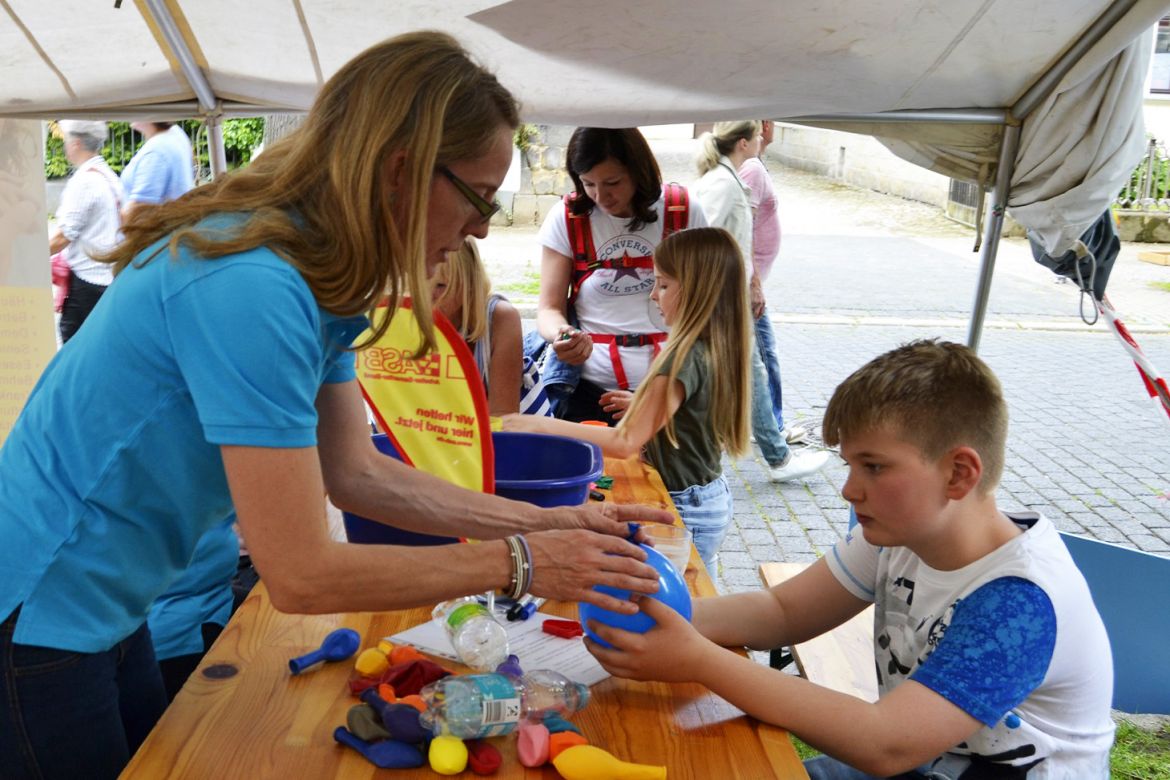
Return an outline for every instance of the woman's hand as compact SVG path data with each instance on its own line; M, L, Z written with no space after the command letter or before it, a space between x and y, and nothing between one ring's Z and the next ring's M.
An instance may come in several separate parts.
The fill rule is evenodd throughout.
M588 602L609 610L630 614L636 613L637 607L633 602L617 598L593 589L596 584L643 594L657 592L658 575L656 570L644 562L647 554L641 548L616 536L583 530L529 532L525 537L532 555L532 593L539 596L565 601Z
M633 398L633 393L627 390L613 390L602 394L599 399L599 404L604 411L610 414L616 419L621 419L625 414Z
M590 502L582 506L557 508L549 511L568 510L567 518L555 525L560 528L581 528L626 539L630 537L632 531L637 525L647 523L674 524L674 515L663 508L655 509L645 505L619 504L607 502ZM642 541L639 534L638 542Z
M582 365L589 357L594 349L592 340L586 333L566 325L559 328L557 337L551 344L559 360L570 365Z
M702 670L715 662L714 657L719 648L701 635L691 624L672 608L652 598L639 597L636 601L642 612L656 621L657 625L642 634L621 630L590 620L589 629L614 647L606 648L587 638L585 642L588 650L608 672L618 677L639 680L654 680L668 682L693 682L700 678Z

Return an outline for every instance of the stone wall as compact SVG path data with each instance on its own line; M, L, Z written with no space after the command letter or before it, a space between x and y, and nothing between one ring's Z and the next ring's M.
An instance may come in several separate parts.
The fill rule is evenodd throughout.
M548 211L558 202L562 195L572 189L572 182L565 169L564 155L567 144L574 128L570 126L535 125L536 131L530 138L522 155L520 188L513 197L512 223L519 225L541 224Z

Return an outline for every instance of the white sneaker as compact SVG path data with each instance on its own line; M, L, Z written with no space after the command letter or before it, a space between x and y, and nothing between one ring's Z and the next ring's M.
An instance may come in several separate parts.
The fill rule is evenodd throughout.
M780 432L788 444L798 444L807 441L809 437L809 433L808 429L801 426L792 425L794 426L787 426L783 429Z
M821 450L810 452L790 452L789 457L785 463L769 468L771 482L786 482L796 480L813 474L819 471L828 463L830 456L828 451Z

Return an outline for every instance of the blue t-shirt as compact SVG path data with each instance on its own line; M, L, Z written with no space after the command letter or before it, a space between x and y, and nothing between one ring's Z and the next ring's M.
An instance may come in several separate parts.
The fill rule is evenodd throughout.
M127 200L151 204L162 203L179 197L194 187L194 161L191 143L180 126L175 125L147 140L123 170L121 178Z
M234 513L228 520L206 532L199 540L188 566L150 608L147 620L156 657L159 661L185 655L200 654L204 651L203 624L210 622L224 627L230 617L234 598L232 580L238 569L240 547L234 528Z
M316 446L316 397L322 384L354 379L354 358L346 348L368 324L365 317L338 318L320 309L305 281L293 267L265 247L217 259L201 259L182 247L176 259L164 253L142 267L128 267L108 289L81 331L49 362L0 453L0 617L21 606L13 640L19 643L86 652L106 650L141 626L150 605L187 566L203 533L228 519L233 510L219 445L295 448Z

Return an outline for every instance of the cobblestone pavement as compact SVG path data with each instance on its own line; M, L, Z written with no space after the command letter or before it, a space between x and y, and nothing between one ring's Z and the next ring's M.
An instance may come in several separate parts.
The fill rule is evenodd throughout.
M1044 512L1062 529L1170 557L1170 423L1148 396L1116 339L1100 324L1090 327L1079 321L1077 292L1034 263L1023 241L1003 240L979 351L1001 378L1012 418L1005 471L998 495L1002 509L1026 508ZM771 162L785 230L781 257L766 286L783 374L786 419L816 428L833 388L854 369L881 352L915 338L936 337L965 342L978 271L971 230L944 219L935 208L843 185ZM780 485L769 482L759 452L725 464L735 501L735 522L722 547L718 585L725 593L757 587L760 561L811 561L831 548L847 528L848 508L839 493L846 471L838 458L808 482ZM1126 245L1110 280L1109 294L1155 365L1170 373L1170 268L1137 261L1138 245ZM531 317L540 262L534 227L493 230L482 250L496 284ZM689 183L694 176L670 174L680 156L660 153L666 177Z

